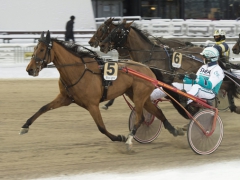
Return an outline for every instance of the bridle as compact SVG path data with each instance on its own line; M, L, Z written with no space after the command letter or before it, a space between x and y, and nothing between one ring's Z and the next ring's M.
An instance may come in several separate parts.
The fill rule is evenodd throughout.
M116 28L113 29L111 33L109 33L109 35L101 42L104 43L108 43L110 44L109 49L109 50L121 48L125 48L123 47L127 39L127 37L130 31L130 27L125 29L124 24L122 24L120 25ZM112 46L112 41L115 44L113 45ZM121 31L120 32L120 33L117 32Z
M48 61L50 57L51 59L51 51L52 45L51 41L50 43L47 43L41 40L39 40L39 42L43 42L47 47L47 49L45 53L44 58L42 59L38 57L34 54L32 55L32 59L34 59L37 65L37 68L40 69L46 67L47 67L48 62L47 59Z
M104 40L105 35L110 33L110 29L111 23L109 24L108 25L109 21L108 23L106 22L105 21L101 28L102 32L102 35L99 37L98 38L97 33L98 31L95 32L94 37L96 41L101 42Z
M155 46L163 48L163 53L164 51L167 55L168 60L170 57L169 50L168 52L169 47L162 44L161 45L157 45L153 43L152 42L152 46L150 50L140 50L130 49L124 45L126 43L128 36L131 27L129 26L127 29L124 25L124 22L122 25L121 23L118 27L114 28L108 36L108 37L104 39L102 43L109 43L108 50L110 51L113 49L126 49L129 51L134 51L145 52L149 53L149 58L147 59L143 62L141 63L145 63L151 60L153 60L152 57L153 53L156 52L161 52L158 50L154 50ZM158 59L160 59L159 57Z

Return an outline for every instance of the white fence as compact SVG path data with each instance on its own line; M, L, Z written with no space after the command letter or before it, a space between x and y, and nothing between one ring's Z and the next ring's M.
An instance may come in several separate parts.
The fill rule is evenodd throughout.
M181 39L184 41L186 37L192 39L198 38L199 42L191 42L198 45L205 43L206 39L213 39L213 34L214 30L220 28L226 31L227 41L231 49L235 43L239 33L240 33L240 21L230 20L221 20L217 21L205 20L197 20L191 19L187 20L179 19L157 19L145 20L138 16L125 16L121 17L114 17L114 23L118 23L125 19L129 22L134 20L134 23L139 26L139 28L143 30L147 30L151 35L158 37L162 36L166 38L176 38ZM4 43L0 44L0 63L19 63L29 61L32 55L33 49L36 44L30 39L25 39L23 43L13 43L21 40L17 40L12 39L10 43ZM104 54L99 51L99 48L93 48L88 45L88 41L89 41L93 34L76 34L76 42L99 53L99 55L108 58L117 58L118 56L116 51L112 51L107 54ZM95 18L97 27L109 18ZM235 55L231 53L231 61L240 61L240 55ZM53 36L63 40L64 34L54 34Z
M0 44L0 64L11 64L24 63L29 62L30 58L31 59L34 48L36 45L36 43L32 43L24 44L25 43L18 44L6 43L8 44L3 43L5 44ZM100 52L99 48L93 48L86 44L85 47L97 52L101 57L106 58L117 59L118 55L117 51L115 50L112 51L107 54Z
M29 61L31 58L33 51L35 45L36 47L36 43L28 44L14 44L8 43L10 44L0 44L0 64L12 64L29 62ZM85 46L88 48L92 50L97 52L101 57L106 58L112 59L116 59L118 58L118 54L116 50L114 50L110 52L107 54L100 52L99 48L93 48L89 46ZM230 61L235 62L240 62L240 55L236 55L232 53L231 53L230 57ZM230 50L235 43L234 41L230 41L232 42L228 42L228 44L230 48ZM203 45L206 43L202 41L203 42L191 42L194 44L199 45ZM211 41L209 45L213 45L215 43Z
M226 32L226 36L231 37L237 37L240 32L240 21L232 20L203 20L189 19L185 20L181 19L157 19L145 20L143 19L139 16L124 16L122 17L113 17L115 23L121 22L124 18L125 19L129 22L134 20L134 22L139 28L143 30L147 30L148 32L154 36L177 36L200 37L208 37L212 36L215 29L222 29ZM96 22L97 28L106 20L109 18L107 17L105 18L95 18Z

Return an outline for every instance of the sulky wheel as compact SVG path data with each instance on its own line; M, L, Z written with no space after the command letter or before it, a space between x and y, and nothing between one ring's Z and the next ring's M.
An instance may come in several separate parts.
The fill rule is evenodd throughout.
M144 121L138 129L134 137L134 139L140 143L149 143L153 141L159 136L161 129L162 125L162 121L161 121L151 114L149 113L144 109L143 108ZM130 114L129 121L129 130L131 131L134 125L135 119L135 113L134 109L133 109Z
M224 90L219 90L219 92L217 96L216 101L217 106L214 107L216 107L220 110L218 111L226 111L229 107L229 103L227 95L227 92Z
M223 136L223 124L221 118L217 115L216 126L215 130L211 136L206 136L195 122L192 120L189 125L187 134L188 142L192 150L196 153L201 155L205 155L213 153L218 147L220 144L222 140ZM213 121L214 113L216 112L207 109L203 109L205 110L200 111L194 115L194 117L203 127L206 131L211 131Z

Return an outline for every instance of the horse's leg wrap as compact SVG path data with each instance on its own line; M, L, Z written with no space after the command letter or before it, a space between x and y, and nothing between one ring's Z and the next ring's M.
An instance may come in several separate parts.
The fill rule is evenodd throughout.
M118 135L118 138L120 142L126 142L126 140L127 140L125 136L121 135Z
M129 134L127 140L125 144L132 145L133 135L131 134Z
M129 151L133 150L132 149L133 142L132 144L133 136L131 132L128 136L127 141L125 143L127 147L127 150Z

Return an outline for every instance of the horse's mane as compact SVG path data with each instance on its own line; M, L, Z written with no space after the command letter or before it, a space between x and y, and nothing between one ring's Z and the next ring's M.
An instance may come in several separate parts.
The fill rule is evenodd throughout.
M192 42L187 42L174 39L168 39L161 37L156 37L152 35L146 31L141 30L136 26L131 26L131 28L135 30L142 38L153 45L160 47L162 47L158 44L155 44L157 43L153 40L161 41L159 42L163 44L161 45L167 44L163 41L170 41L175 42L181 44L185 46L192 46L190 47L197 46L191 43ZM150 37L154 38L152 39L148 38Z
M151 35L145 31L143 31L134 26L131 26L131 28L137 32L142 38L151 44L156 46L161 47L155 43L147 36Z
M73 54L78 57L86 57L95 58L99 58L99 56L96 52L89 49L81 45L76 44L71 42L68 42L56 39L57 38L55 38L50 39L54 42L55 42L60 45L69 52Z

